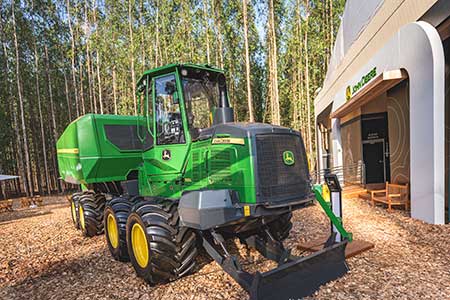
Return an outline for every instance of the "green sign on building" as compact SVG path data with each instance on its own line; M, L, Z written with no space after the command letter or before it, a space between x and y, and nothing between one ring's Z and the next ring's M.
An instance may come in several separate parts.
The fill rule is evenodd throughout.
M367 74L363 76L359 82L353 86L347 86L346 91L346 99L347 101L351 99L352 95L353 95L364 86L372 79L377 75L376 67L372 68Z

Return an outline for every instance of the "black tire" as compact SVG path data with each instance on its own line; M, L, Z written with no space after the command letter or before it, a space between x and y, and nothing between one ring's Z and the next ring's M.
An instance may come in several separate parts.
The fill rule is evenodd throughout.
M103 222L104 210L106 202L105 196L102 194L94 194L89 192L85 192L79 199L79 215L80 225L83 235L87 237L90 237L104 233L103 232Z
M142 278L147 282L152 285L169 281L175 280L187 274L194 268L196 263L195 259L198 253L196 233L192 229L179 226L179 217L177 207L178 203L174 201L158 200L152 201L140 201L133 206L132 211L128 219L126 228L128 252L133 266L138 276ZM141 226L144 230L148 252L148 260L146 265L139 265L133 249L132 230L136 224Z
M269 231L274 239L281 242L288 238L290 232L293 226L291 220L292 216L292 212L289 212L282 215L281 215L271 223L267 224Z
M76 229L80 229L79 218L79 210L78 212L79 198L82 194L83 196L83 192L79 192L72 194L70 198L71 210L71 218Z
M126 223L132 207L135 202L133 198L123 197L118 197L113 199L106 204L104 215L104 221L105 235L107 242L108 247L111 254L115 260L126 262L130 260L128 253L126 237ZM112 241L108 226L108 218L112 218L110 217L114 218L114 221L118 235L118 241ZM113 226L112 224L109 226Z

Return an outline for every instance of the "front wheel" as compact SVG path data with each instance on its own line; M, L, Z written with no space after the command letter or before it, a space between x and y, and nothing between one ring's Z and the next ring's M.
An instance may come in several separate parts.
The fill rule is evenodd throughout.
M137 275L152 285L177 279L189 273L195 267L195 259L198 252L195 233L192 229L180 226L177 208L177 202L162 200L153 200L151 201L141 201L134 206L130 215L129 215L126 227L126 236L129 256Z

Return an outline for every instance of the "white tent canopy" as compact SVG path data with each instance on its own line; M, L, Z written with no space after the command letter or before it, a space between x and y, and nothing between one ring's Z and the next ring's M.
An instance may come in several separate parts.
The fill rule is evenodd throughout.
M0 181L2 181L14 179L18 178L20 176L6 175L0 175Z

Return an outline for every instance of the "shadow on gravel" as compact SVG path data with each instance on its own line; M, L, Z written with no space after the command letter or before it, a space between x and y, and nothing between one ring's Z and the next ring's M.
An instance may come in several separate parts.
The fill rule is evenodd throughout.
M50 214L54 213L50 210L45 208L36 208L34 209L30 208L28 209L10 212L7 212L0 214L0 226L8 224L16 220L33 217L37 216L41 216Z
M114 261L106 247L85 256L71 260L62 260L41 270L31 271L27 278L8 286L0 288L0 299L95 299L124 299L134 295L128 291L124 287L131 287L149 295L156 289L167 288L166 284L150 286L141 279L137 277L130 263L126 263ZM202 269L213 261L202 248L200 248L196 266L190 274L180 279L180 284L185 280L190 281L199 276L201 277L214 273L222 272L220 266L206 272ZM227 240L227 246L231 254L236 255L242 263L246 259L239 256L239 251L235 243ZM193 280L202 282L198 278Z
M44 197L44 205L40 206L36 208L20 208L16 207L13 211L7 212L0 212L0 226L2 225L9 224L11 221L38 216L45 215L53 213L52 210L69 206L68 202L61 196L56 197L55 195L51 197ZM18 204L15 205L18 206Z
M27 278L12 285L0 288L0 299L79 299L79 293L95 295L99 296L104 295L107 288L106 284L126 280L126 277L135 277L129 265L130 264L116 262L110 257L104 256L108 254L106 248L103 250L84 257L72 260L62 260L50 266L43 271L37 270L31 273Z

